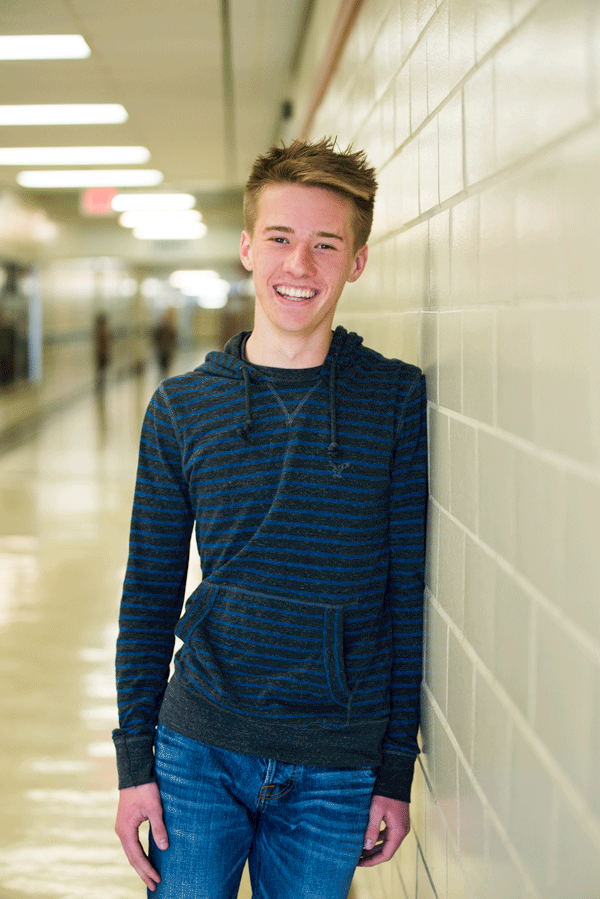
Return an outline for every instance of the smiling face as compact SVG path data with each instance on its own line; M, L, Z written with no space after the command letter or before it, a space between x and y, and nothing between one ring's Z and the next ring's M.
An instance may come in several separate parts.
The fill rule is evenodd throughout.
M244 267L253 273L256 294L255 332L268 339L289 338L319 339L329 345L332 322L336 306L346 282L357 280L364 268L367 258L367 246L354 251L353 206L351 201L330 190L287 183L266 185L261 191L253 234L242 233L240 255Z

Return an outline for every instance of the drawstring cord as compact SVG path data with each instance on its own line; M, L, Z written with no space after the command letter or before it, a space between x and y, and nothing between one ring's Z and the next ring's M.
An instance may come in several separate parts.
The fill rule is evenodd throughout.
M330 417L330 442L328 446L328 456L330 464L336 465L335 461L340 455L340 449L337 440L336 397L337 357L335 354L332 359L329 383ZM249 442L249 432L253 422L251 404L251 397L250 376L246 364L242 363L241 368L244 382L245 402L245 418L243 423L237 430L238 437L245 442Z
M245 418L243 423L237 430L238 437L245 442L249 442L249 430L252 424L252 414L250 396L250 379L248 370L246 365L242 363L242 371L244 383L245 395Z
M330 405L330 443L328 449L328 457L332 463L339 455L339 446L337 442L336 400L336 378L337 358L335 355L332 360L330 375L329 393Z

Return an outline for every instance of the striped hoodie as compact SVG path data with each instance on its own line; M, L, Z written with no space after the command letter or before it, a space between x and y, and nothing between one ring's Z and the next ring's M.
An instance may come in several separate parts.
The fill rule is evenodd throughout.
M117 680L120 728L114 732L120 788L153 781L153 741L157 721L186 736L230 750L291 763L330 767L378 767L375 793L408 801L416 753L421 665L425 513L427 490L426 406L424 378L419 369L362 347L362 339L338 326L323 366L306 370L263 368L244 361L243 346L248 334L239 334L192 372L163 381L150 402L143 425L117 648ZM194 525L203 578L183 606L190 539ZM182 642L168 679L176 634Z

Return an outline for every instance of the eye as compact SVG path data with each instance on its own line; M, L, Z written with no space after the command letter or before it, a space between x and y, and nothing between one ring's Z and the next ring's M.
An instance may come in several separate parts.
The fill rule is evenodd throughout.
M334 246L329 244L323 243L319 243L321 244L317 244L317 248L320 249L334 249L332 250L338 249Z
M288 243L288 242L287 238L280 236L273 236L268 239L271 241L280 244L284 244Z

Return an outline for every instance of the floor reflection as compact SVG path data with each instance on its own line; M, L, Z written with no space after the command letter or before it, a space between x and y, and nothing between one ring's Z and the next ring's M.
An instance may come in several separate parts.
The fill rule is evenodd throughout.
M126 861L113 829L117 795L111 731L116 723L113 664L117 612L125 564L141 416L156 383L150 370L143 377L109 383L101 400L95 394L47 420L34 439L0 456L0 681L0 715L3 725L0 741L0 808L0 896L4 899L141 899L146 890ZM198 364L198 357L182 361L184 368Z

